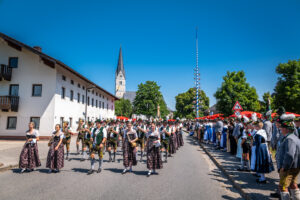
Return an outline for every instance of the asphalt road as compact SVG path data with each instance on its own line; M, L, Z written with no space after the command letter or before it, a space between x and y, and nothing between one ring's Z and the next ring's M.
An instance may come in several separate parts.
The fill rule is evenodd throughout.
M7 200L13 199L20 200L51 199L51 200L60 199L80 199L123 200L145 200L149 199L154 200L186 200L211 199L215 200L220 199L241 199L240 195L238 194L204 153L193 141L189 136L185 135L185 146L180 148L178 152L173 157L168 159L168 163L164 164L163 169L159 170L159 175L154 175L146 178L147 172L145 161L133 168L133 173L121 175L123 168L121 151L117 154L117 163L107 163L108 153L105 154L103 166L103 171L99 174L95 173L91 175L87 175L90 165L90 161L79 162L81 156L71 155L72 161L65 161L65 167L57 174L48 174L48 169L45 168L45 160L42 160L42 166L35 171L30 173L19 174L19 170L15 169L0 173L0 199ZM95 168L97 169L98 163Z

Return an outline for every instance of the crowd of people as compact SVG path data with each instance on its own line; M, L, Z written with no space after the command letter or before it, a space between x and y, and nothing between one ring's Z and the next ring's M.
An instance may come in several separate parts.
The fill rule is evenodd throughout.
M273 197L279 197L283 200L287 200L291 199L300 200L300 192L297 183L298 177L300 170L300 118L296 118L295 115L286 113L284 108L282 107L277 110L277 115L273 117L271 110L263 114L262 119L258 118L255 112L249 117L240 115L235 118L229 118L221 119L220 117L213 120L203 120L189 121L185 124L190 134L195 136L202 143L214 145L216 149L228 152L240 159L241 163L237 170L247 172L254 172L253 175L258 177L257 184L267 184L265 174L274 171L271 151L276 152L275 159L280 180L278 190L270 195Z
M84 120L79 120L77 131L72 131L67 121L61 125L57 123L48 143L49 149L46 163L46 167L49 168L49 173L58 173L64 166L64 160L71 161L70 156L70 147L72 135L77 135L76 142L76 153L78 156L81 152L81 161L90 160L91 166L88 172L89 175L95 172L99 173L102 171L103 159L105 152L108 152L108 162L115 162L118 148L122 149L123 157L123 161L124 169L122 175L132 171L132 167L138 164L138 147L140 150L140 163L146 155L146 163L148 171L147 175L148 177L153 174L157 174L156 169L163 169L163 162L167 162L168 157L172 157L180 147L184 145L183 138L183 124L179 121L173 122L167 121L159 122L141 121L143 120L125 122L112 120L108 121L84 122ZM35 128L35 124L30 121L28 131L26 131L26 141L20 155L19 165L21 173L34 171L34 169L41 166L38 149L39 133ZM95 171L96 157L98 157L98 169Z

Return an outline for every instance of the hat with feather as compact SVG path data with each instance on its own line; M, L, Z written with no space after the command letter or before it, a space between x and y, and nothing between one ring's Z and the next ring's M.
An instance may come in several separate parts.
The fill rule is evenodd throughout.
M280 120L281 121L279 121L281 125L283 128L287 128L293 130L294 130L295 126L294 122L295 116L294 114L283 114L282 116L281 114Z

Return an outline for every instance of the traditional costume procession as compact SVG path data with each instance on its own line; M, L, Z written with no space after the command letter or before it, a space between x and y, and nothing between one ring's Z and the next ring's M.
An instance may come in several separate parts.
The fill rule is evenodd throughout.
M62 125L58 124L55 126L48 143L49 149L45 167L49 169L48 173L59 173L64 166L64 160L71 161L75 158L70 158L70 148L72 135L77 135L76 144L76 151L75 156L81 154L81 162L88 160L90 161L90 168L87 174L90 175L96 172L101 174L103 167L104 153L108 152L107 166L111 162L115 162L118 150L122 151L123 167L122 175L132 172L134 167L139 163L143 163L144 154L146 157L146 167L148 170L147 177L157 173L158 170L163 168L163 160L167 163L167 158L173 155L184 145L183 136L183 123L180 121L172 120L160 122L156 121L130 120L126 122L117 120L105 121L98 120L94 122L86 122L80 118L76 131L72 131L68 122L64 121ZM34 122L29 123L29 129L26 133L26 142L21 152L19 166L22 173L32 171L41 165L39 158L37 142L39 139L38 131L34 127ZM98 161L98 170L94 169ZM138 152L140 152L140 158L138 161Z
M300 171L300 144L299 133L300 115L286 112L284 108L280 107L275 113L270 110L262 114L249 111L243 111L238 115L234 115L224 118L222 114L217 114L186 121L184 124L190 134L206 145L211 145L222 151L228 152L240 159L241 164L236 169L237 171L251 173L257 177L256 182L259 184L268 184L265 174L271 173L276 169L273 163L271 151L276 151L275 159L279 180L278 191L271 193L271 197L276 197L285 200L293 199L300 200L300 191L298 187L298 178Z

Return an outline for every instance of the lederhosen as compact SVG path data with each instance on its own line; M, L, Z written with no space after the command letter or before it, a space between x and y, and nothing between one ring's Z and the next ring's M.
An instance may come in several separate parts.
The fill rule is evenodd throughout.
M85 132L84 139L84 143L83 148L89 147L88 148L90 149L92 144L91 139L90 141L91 137L91 134L89 132ZM92 128L88 129L91 131Z
M103 131L104 127L101 127L100 130L96 136L96 130L97 132L98 128L95 128L93 132L93 144L91 146L91 150L90 148L91 154L93 154L97 153L100 159L101 158L102 160L103 156L103 154L104 144L102 149L100 149L100 145L102 142L104 138Z
M67 128L63 128L64 137L63 142L64 145L66 145L67 152L68 150L69 152L71 140L71 133L69 132L70 128L68 126Z
M112 147L116 149L117 149L118 134L114 133L111 131L108 133L108 140L107 147ZM114 129L115 132L117 128L116 127L112 128Z
M136 143L140 145L142 149L144 149L145 143L145 133L139 130L137 130L138 138L137 142ZM143 128L145 128L145 126L140 127Z
M154 143L154 141L158 140L158 136L149 136L147 144L147 167L149 170L156 169L162 169L163 167L163 165L160 153L160 147L156 147Z
M76 141L79 142L81 141L82 145L82 148L84 146L84 142L85 130L84 131L85 125L83 125L77 129L78 133L78 135Z
M19 162L19 167L22 168L33 169L42 165L41 164L39 157L38 148L37 143L25 143L21 152ZM29 139L33 138L32 139L36 138L36 135L26 135L26 138Z
M170 136L165 133L162 133L161 138L161 148L164 148L165 150L169 150L169 146ZM166 128L166 129L168 133L170 129L168 125ZM161 132L163 129L164 127L160 128L162 129Z
M53 140L51 143L51 145L48 152L46 167L52 169L60 169L64 167L64 147L63 143L61 143L57 151L55 151L55 148L58 144L60 140L60 136L56 136L56 134L53 138Z

